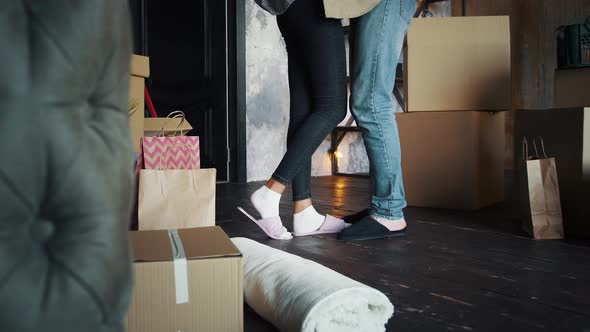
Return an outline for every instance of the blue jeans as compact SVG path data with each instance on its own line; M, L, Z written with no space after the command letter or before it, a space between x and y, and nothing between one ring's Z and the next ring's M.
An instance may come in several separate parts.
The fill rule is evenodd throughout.
M401 150L398 130L393 107L393 90L397 65L402 48L405 34L416 9L416 0L382 0L372 11L351 21L351 94L350 103L352 113L358 125L363 131L363 137L370 163L370 170L373 192L371 203L371 215L389 219L403 218L403 209L406 205L401 166Z

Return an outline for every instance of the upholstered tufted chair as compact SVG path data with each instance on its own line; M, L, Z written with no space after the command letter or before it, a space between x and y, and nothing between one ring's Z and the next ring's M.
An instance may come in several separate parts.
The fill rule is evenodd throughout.
M128 128L127 102L130 53L130 36L126 0L1 0L0 5L0 332L38 331L51 332L123 331L125 316L131 293L132 279L127 233L131 213L133 180L132 149Z

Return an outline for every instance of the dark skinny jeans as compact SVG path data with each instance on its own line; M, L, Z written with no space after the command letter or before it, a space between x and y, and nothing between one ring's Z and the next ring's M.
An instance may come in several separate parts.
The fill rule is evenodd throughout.
M288 56L288 67L290 98L290 118L287 142L287 151L272 177L279 182L287 185L292 182L293 200L297 201L310 198L311 157L318 147L331 131L336 126L343 120L347 113L346 62L344 36L340 20L325 18L322 0L296 0L284 14L277 16L277 22L286 44Z

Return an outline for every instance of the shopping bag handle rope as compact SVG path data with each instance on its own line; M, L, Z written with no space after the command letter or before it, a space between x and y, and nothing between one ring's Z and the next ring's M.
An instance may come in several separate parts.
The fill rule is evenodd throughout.
M170 113L168 115L161 128L160 133L160 137L164 137L164 130L166 126L166 125L170 119L175 119L180 118L181 120L178 125L175 129L173 133L173 136L177 136L176 135L180 129L180 136L184 136L184 133L182 129L182 126L186 120L186 119L185 115L183 111L178 110Z
M527 161L529 157L528 150L528 142L526 138L527 137L523 137L522 146L523 161Z
M544 158L548 158L547 154L546 153L543 138L540 136L538 136L533 139L533 145L535 152L535 157L537 158L541 158L541 156L539 153L536 142L539 141L543 155ZM526 138L527 137L523 137L522 147L523 155L523 160L529 160L528 142Z
M536 140L538 139L540 143L544 158L548 158L546 153L545 150L543 138L540 135L533 140L533 144L538 157L539 157L538 150L537 152Z

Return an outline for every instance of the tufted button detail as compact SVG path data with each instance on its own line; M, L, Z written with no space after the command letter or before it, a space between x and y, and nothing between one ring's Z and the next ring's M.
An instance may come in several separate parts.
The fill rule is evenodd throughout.
M40 243L46 243L53 235L55 231L55 227L53 223L49 221L45 220L40 220L39 222L32 224L31 229L31 237Z

